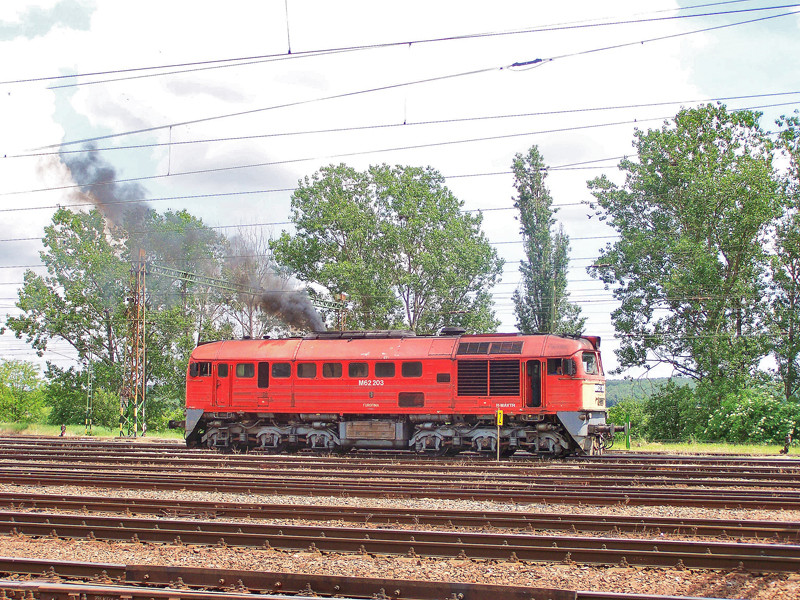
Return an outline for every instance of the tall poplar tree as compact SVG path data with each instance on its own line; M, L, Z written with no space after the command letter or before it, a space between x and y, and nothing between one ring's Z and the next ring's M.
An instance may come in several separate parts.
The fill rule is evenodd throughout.
M567 273L569 262L569 239L561 225L557 227L554 215L557 210L552 207L552 198L545 184L547 168L537 146L532 146L526 155L516 154L512 166L517 194L513 205L518 209L525 254L520 266L521 288L514 292L513 297L518 329L524 333L581 333L586 320L580 316L580 307L569 302L567 288Z

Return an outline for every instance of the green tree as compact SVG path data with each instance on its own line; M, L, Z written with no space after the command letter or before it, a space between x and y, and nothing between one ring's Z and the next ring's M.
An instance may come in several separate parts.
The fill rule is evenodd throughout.
M130 265L122 259L122 242L114 230L107 231L104 218L96 209L86 213L58 209L52 219L52 224L46 227L43 242L45 250L39 253L48 273L41 276L30 270L25 273L23 287L19 290L17 306L22 312L19 317L7 317L7 325L19 339L23 337L41 355L51 340L56 338L70 343L82 361L91 359L104 363L112 372L124 359L124 333L126 326L126 308L124 302L128 285Z
M788 433L795 439L800 428L800 406L793 402L787 402L771 389L763 387L753 387L726 394L719 407L710 416L705 432L706 440L723 440L735 443L766 443L779 444L784 442Z
M626 177L624 185L616 185L604 176L589 182L598 216L619 232L620 240L607 246L590 272L612 287L621 305L611 316L621 340L618 355L621 369L654 361L669 364L682 375L723 385L742 384L753 374L766 350L761 321L766 257L763 243L772 222L780 213L780 192L772 165L772 145L758 124L759 114L748 111L728 112L722 105L708 105L682 111L659 130L635 132L636 160L624 159L619 166Z
M110 225L99 211L80 212L58 209L45 233L41 258L48 271L44 276L27 270L17 303L23 314L6 318L6 325L41 354L53 338L65 341L74 348L81 364L92 364L95 389L117 394L122 385L129 334L130 308L128 304L132 256L137 261L139 247L149 248L148 256L157 261L179 266L185 270L219 273L220 262L226 248L225 240L186 212L160 214L150 210L136 211L135 218L121 226ZM228 332L220 294L198 284L147 277L147 363L145 379L160 396L183 397L185 371L189 354L199 340L219 338L223 330ZM55 423L82 423L85 414L86 391L76 394L69 392L69 386L87 378L79 371L50 368L47 373L55 397L52 417Z
M47 379L45 387L45 395L48 404L51 408L48 419L50 423L55 425L68 424L84 424L86 413L87 391L86 387L87 379L86 375L74 368L62 369L53 365L49 364L45 374ZM117 419L119 414L119 406L117 406Z
M431 333L448 324L478 331L488 331L497 327L489 291L500 276L502 263L481 231L481 216L461 212L462 204L445 186L442 176L432 168L374 166L364 173L340 164L327 167L301 181L292 198L292 218L296 231L294 235L284 232L272 245L276 259L306 281L321 284L333 295L347 293L352 307L347 324L352 328L375 329L405 327L421 333Z
M0 363L0 412L4 420L9 420L13 422L28 422L35 421L41 417L43 407L42 380L37 366L32 363L24 361L3 359Z
M785 398L800 401L800 118L794 116L778 123L786 126L779 139L780 148L788 155L789 165L784 184L785 211L775 227L774 254L771 259L771 279L769 309L764 316L769 329L770 349L776 360L778 375L783 383Z
M516 290L513 295L518 329L524 333L581 333L585 325L585 318L580 317L580 307L568 301L567 274L569 263L569 239L561 225L555 230L556 222L554 215L557 210L552 207L552 199L545 183L547 168L537 146L532 146L526 155L517 154L512 164L517 194L513 205L518 209L525 254L519 268L522 275L521 290Z

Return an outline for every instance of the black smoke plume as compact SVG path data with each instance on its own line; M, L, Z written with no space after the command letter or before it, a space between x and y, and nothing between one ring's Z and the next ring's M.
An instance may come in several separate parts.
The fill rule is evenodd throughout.
M82 192L81 198L94 204L111 225L120 226L127 220L138 222L143 221L148 208L144 200L146 193L145 188L137 183L127 182L117 182L117 173L113 166L101 158L94 146L86 146L85 152L77 154L62 154L61 159L70 171L74 180Z
M269 289L262 292L260 300L260 305L263 311L278 317L289 325L297 329L310 329L315 332L321 332L326 330L325 323L312 304L308 294L303 291L287 289Z

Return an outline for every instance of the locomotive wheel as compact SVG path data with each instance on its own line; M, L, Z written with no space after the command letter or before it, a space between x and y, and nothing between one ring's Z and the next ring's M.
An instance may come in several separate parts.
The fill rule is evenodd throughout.
M279 454L284 453L287 449L288 443L284 441L281 441L280 437L273 433L260 434L257 439L259 444L254 447L254 449L266 454ZM278 442L274 445L271 445L273 441Z
M287 451L288 444L284 442L285 443L280 443L276 446L271 446L267 447L257 446L255 448L265 454L274 455L281 454Z

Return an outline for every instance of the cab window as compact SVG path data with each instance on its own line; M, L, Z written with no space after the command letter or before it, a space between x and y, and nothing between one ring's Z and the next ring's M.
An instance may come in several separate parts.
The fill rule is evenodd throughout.
M422 363L418 361L413 362L403 362L401 366L401 373L403 377L422 377Z
M291 375L291 367L290 363L272 363L272 378L289 378Z
M212 372L212 362L194 362L190 364L189 373L191 377L206 377L211 376Z
M359 362L357 363L349 363L348 368L348 376L352 378L364 378L369 377L369 373L368 364Z
M585 373L591 375L597 375L599 372L597 358L595 354L591 352L582 352L582 358L583 368Z
M395 377L395 363L387 362L379 362L375 364L375 377Z
M555 359L551 358L547 360L547 375L562 375L562 360L559 358Z

